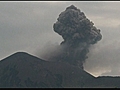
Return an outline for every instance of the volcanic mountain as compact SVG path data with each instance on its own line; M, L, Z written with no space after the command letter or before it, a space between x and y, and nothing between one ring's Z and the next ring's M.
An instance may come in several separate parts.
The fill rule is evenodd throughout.
M64 62L52 62L43 60L27 53L23 52L18 52L0 61L0 87L15 87L20 88L27 87L32 88L30 87L39 88L65 88L70 87L74 88L91 87L120 87L120 78L118 77L97 77L97 78L88 73L82 69Z
M70 65L66 63L55 62L51 62L45 61L36 57L23 52L18 52L0 61L0 87L78 87L87 82L87 81L91 81L94 77L86 72L76 67ZM80 85L81 81L83 83ZM85 77L87 78L84 78Z

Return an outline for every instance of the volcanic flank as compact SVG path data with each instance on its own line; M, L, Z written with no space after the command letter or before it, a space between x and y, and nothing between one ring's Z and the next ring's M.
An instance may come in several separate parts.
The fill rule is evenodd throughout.
M0 87L41 87L39 88L44 87L55 87L80 87L87 86L94 80L90 80L96 78L94 77L88 73L81 69L77 67L71 66L70 64L59 62L49 62L36 57L24 52L18 52L0 61Z
M78 9L73 5L67 7L65 11L61 12L61 13L58 18L56 23L54 23L53 27L55 32L62 36L62 38L65 40L60 43L61 51L58 55L58 53L53 56L52 56L48 59L53 60L54 60L66 62L79 67L83 69L83 64L85 61L87 57L87 52L88 54L90 45L97 43L97 41L101 40L102 36L100 33L100 29L98 29L95 27L93 22L92 22L87 18L86 18L85 14Z

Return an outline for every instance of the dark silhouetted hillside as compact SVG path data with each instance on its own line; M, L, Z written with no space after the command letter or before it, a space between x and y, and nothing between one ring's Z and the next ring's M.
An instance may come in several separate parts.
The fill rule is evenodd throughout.
M0 61L0 87L30 87L51 88L61 87L62 88L71 87L75 88L90 87L119 87L120 79L119 77L100 77L96 78L90 74L83 70L77 67L71 65L67 63L61 62L51 62L45 61L41 59L31 55L24 52L18 52Z

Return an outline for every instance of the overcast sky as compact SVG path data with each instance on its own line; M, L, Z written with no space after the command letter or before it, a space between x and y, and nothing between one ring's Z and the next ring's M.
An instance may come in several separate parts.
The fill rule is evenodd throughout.
M20 2L16 1L16 2L11 1L7 2L2 2L1 0L0 5L0 59L2 59L16 52L21 51L28 52L29 54L36 55L36 52L42 48L47 44L58 44L63 40L60 35L54 32L53 28L53 24L56 22L58 17L60 13L66 9L66 7L71 6L69 5L74 5L78 8L83 12L85 13L86 17L94 23L97 28L101 30L101 33L103 37L101 41L100 41L95 45L90 48L90 51L88 55L89 57L84 65L86 71L90 72L91 74L95 76L102 75L120 75L120 2L118 1L109 1L105 2L99 1L94 2L92 1L86 2L88 1L79 1L75 2L71 1L60 1L62 2L54 1L45 1L47 2L40 1L35 2L31 1L25 2Z

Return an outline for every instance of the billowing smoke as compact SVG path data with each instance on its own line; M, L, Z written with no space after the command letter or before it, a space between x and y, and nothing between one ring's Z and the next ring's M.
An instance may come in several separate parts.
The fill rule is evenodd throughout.
M54 23L53 27L55 32L62 36L63 40L64 39L63 43L62 41L60 45L62 48L62 53L61 53L58 55L54 57L51 57L51 59L56 58L60 60L58 61L64 61L76 66L79 66L77 67L83 68L83 64L85 61L87 57L87 52L88 54L90 45L97 43L97 41L101 40L102 36L100 33L100 29L98 29L95 27L93 22L92 22L87 18L86 18L85 14L78 9L73 5L72 5L68 7L67 6L66 10L61 13L58 18L56 23Z
M101 40L102 36L100 33L100 29L98 29L95 27L93 22L92 22L87 18L86 18L85 14L78 9L73 5L72 5L68 7L67 6L66 10L61 13L60 14L58 18L56 23L54 23L53 28L55 32L62 36L63 40L60 44L50 44L46 45L42 51L42 54L37 56L39 56L43 58L43 59L49 61L53 61L66 62L72 65L79 67L83 69L83 65L85 61L88 57L87 58L87 54L89 51L89 47L93 44L97 43L97 41Z

